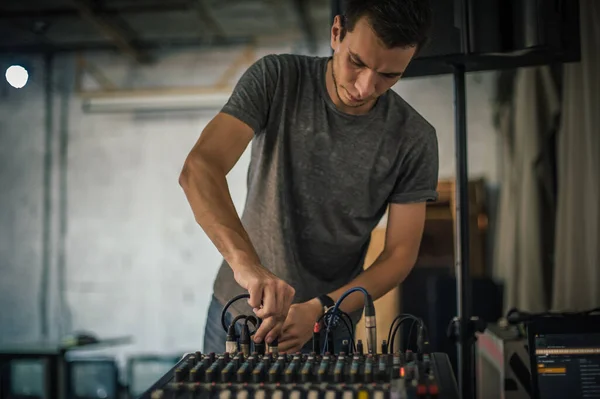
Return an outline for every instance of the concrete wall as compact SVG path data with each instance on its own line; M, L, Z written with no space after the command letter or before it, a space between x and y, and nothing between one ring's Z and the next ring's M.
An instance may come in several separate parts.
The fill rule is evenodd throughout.
M221 258L195 221L177 180L183 160L212 114L176 113L142 114L120 113L91 115L83 112L80 98L74 94L74 57L62 56L55 59L52 77L53 94L49 121L45 112L43 61L39 58L32 59L34 67L29 85L18 91L0 82L0 319L0 343L21 339L38 339L42 337L44 308L47 312L47 336L56 339L73 330L90 330L102 337L133 335L134 344L107 351L123 359L128 353L188 351L201 348L205 316L210 298L212 282ZM146 68L135 67L119 55L88 56L116 85L139 87L212 83L239 51L224 50L217 52L167 54L157 65ZM437 128L440 145L440 178L452 177L454 173L454 132L452 80L449 76L400 81L396 89ZM496 134L491 123L491 97L493 93L493 73L468 76L469 159L471 175L497 180ZM241 210L245 197L245 175L249 157L247 152L228 177L235 205ZM44 162L51 166L50 201L44 202ZM44 205L49 206L48 243L44 248ZM45 159L46 122L50 124L51 147ZM289 50L285 48L265 48L259 54ZM43 264L48 272L48 279L42 284ZM67 229L63 242L59 233L62 225ZM65 162L66 175L60 175L60 163ZM60 186L67 191L61 203ZM61 206L65 216L61 226Z

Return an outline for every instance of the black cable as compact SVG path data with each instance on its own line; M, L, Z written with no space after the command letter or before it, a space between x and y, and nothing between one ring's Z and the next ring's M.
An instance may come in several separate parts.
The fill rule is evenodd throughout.
M425 340L425 342L429 340L427 327L425 325L422 319L412 315L408 314L398 316L391 325L392 327L397 320L399 320L397 325L394 328L390 339L389 346L389 353L393 353L393 348L396 334L399 330L403 322L407 320L412 320L417 323L418 328L422 329L424 337L421 335L418 336L418 342ZM414 325L415 324L411 325L411 331ZM417 348L420 350L423 348ZM402 347L399 348L402 350Z
M416 320L413 320L409 328L409 332L407 336L405 347L407 350L410 344L410 340L413 332L413 330L417 322ZM402 346L400 346L400 351L402 351ZM418 326L417 327L418 329Z
M387 340L389 348L389 353L393 353L393 341L395 341L395 332L393 336L392 337L392 333L398 329L394 329L394 324L398 322L398 323L402 323L404 319L409 319L417 321L421 320L415 316L410 314L402 313L395 318L390 325L390 326L388 334L388 340Z
M402 313L395 318L390 325L389 331L388 334L388 343L391 342L391 338L392 332L394 328L395 323L398 322L404 318L407 317L415 319L416 317L410 314Z
M225 320L228 308L237 301L244 298L250 298L249 294L240 294L229 300L225 305L221 313L221 324L227 335L227 342L236 341L242 337L244 341L256 333L262 321L261 319L254 315L239 315L235 317L228 327ZM242 332L238 334L235 326L238 321L243 319ZM249 331L248 323L252 323L255 329L251 332Z
M227 332L229 326L226 325L225 319L227 312L228 308L234 303L240 299L246 298L250 298L250 295L246 293L247 294L240 294L229 300L225 305L221 313L221 320L222 326L225 332Z
M356 345L354 335L355 331L355 327L351 317L345 312L339 309L338 309L336 313L342 317L338 317L344 324L346 328L349 333L352 344L352 348L353 352L356 352ZM335 308L331 307L322 315L317 319L317 323L323 321L326 327L331 327L335 328L337 326L330 326L329 323L334 322L334 312ZM343 318L345 317L347 318L348 322Z

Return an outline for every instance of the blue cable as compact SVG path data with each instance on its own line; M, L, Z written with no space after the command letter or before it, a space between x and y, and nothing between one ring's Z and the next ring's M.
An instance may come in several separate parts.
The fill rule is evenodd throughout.
M332 313L329 317L329 321L326 323L326 327L324 343L322 351L322 356L326 353L328 349L328 336L330 332L331 326L336 324L338 315L338 311L339 307L345 298L349 295L355 292L359 291L363 293L365 297L365 307L370 297L369 293L362 287L353 287L344 292L340 297L335 304L333 308Z

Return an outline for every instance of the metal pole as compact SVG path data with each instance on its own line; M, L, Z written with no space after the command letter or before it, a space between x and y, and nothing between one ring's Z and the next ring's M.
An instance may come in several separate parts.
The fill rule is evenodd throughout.
M51 255L52 193L53 139L53 56L47 53L44 57L44 76L45 82L44 86L45 102L45 127L43 175L43 209L42 232L42 260L40 282L40 290L38 300L40 315L40 330L41 336L44 340L49 337L49 302Z
M474 381L475 377L473 363L472 346L473 340L471 336L474 332L471 325L471 314L472 308L469 249L469 204L468 171L467 164L468 160L467 147L465 65L455 65L454 74L455 131L456 175L455 193L456 217L455 269L457 285L457 305L459 322L458 349L458 377L461 399L474 399Z

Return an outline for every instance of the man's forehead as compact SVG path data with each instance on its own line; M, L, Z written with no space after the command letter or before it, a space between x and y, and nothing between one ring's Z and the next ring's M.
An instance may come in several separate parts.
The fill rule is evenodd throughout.
M368 68L383 74L396 75L401 75L412 57L414 53L414 49L404 49L400 48L388 49L384 47L377 49L369 46L365 47L349 43L348 48L348 52L354 61Z

